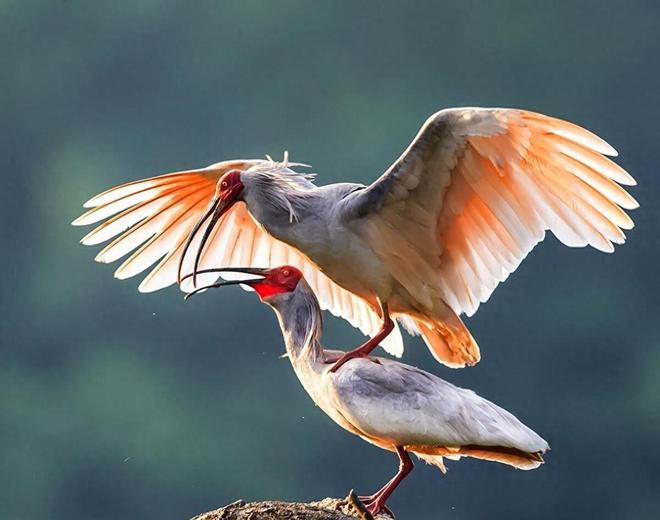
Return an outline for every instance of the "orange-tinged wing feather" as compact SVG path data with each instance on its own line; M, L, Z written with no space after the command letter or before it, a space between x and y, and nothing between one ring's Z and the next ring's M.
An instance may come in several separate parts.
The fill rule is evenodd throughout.
M634 209L639 205L621 185L634 185L635 181L626 171L606 157L617 152L600 137L574 124L529 111L510 109L461 108L442 111L429 118L409 147L384 175L363 192L358 212L363 217L365 234L401 284L425 306L438 295L457 313L474 314L480 303L487 300L499 282L504 281L549 230L563 243L573 247L590 246L608 253L625 240L624 230L633 228L633 222L624 210ZM427 268L434 268L437 277L415 275L426 270L418 264L421 258ZM381 248L378 243L400 244L396 252ZM415 250L415 263L400 253ZM422 251L415 244L427 244Z
M132 277L152 268L139 287L140 292L152 292L173 284L177 281L178 267L186 239L213 197L218 179L231 168L246 169L258 161L226 161L203 169L183 171L125 184L108 190L94 197L83 205L90 209L72 223L76 225L87 225L104 221L82 239L84 245L96 245L112 239L96 256L96 261L110 263L129 255L114 273L116 277L122 279ZM200 269L227 267L272 267L289 264L300 268L319 299L321 307L347 320L369 337L379 331L381 320L367 302L340 287L318 270L314 264L301 253L268 235L253 219L243 203L237 203L216 225L200 258ZM382 345L393 355L402 355L402 338L398 327ZM212 283L218 279L216 274L200 274L197 278L197 287ZM183 274L192 272L193 255L186 255L182 267ZM191 244L190 252L198 249L202 234L198 233ZM181 289L187 291L193 289L191 278L182 283Z

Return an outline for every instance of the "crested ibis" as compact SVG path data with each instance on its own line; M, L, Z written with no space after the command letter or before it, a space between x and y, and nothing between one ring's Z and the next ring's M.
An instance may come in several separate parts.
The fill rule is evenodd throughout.
M112 262L132 252L114 273L117 278L129 278L157 264L139 286L139 291L154 291L181 280L183 273L196 273L181 284L184 291L215 281L217 275L198 271L232 265L267 267L289 264L301 269L324 309L344 318L372 338L336 363L334 370L351 357L369 354L379 343L392 355L401 356L403 346L399 322L412 334L420 334L437 360L454 368L479 362L480 350L459 315L472 315L549 230L563 243L574 248L589 245L608 253L625 240L624 231L634 226L626 211L639 206L621 186L636 183L625 170L606 157L617 152L600 137L572 123L525 110L490 108L456 108L439 111L428 119L403 154L372 184L341 183L316 187L310 175L292 170L300 164L268 160L236 160L132 182L105 191L84 203L90 209L72 224L85 225L105 221L81 239L88 246L115 238L96 255L97 262Z
M347 361L341 370L335 373L329 366L344 353L324 349L320 342L323 328L321 310L317 299L299 270L290 265L271 269L221 269L253 275L250 279L226 281L192 291L189 295L207 288L233 284L247 284L255 290L263 302L269 305L276 313L283 333L288 357L298 378L314 402L340 426L381 448L396 453L400 462L399 470L393 478L372 495L359 497L373 516L383 511L391 513L386 504L387 499L413 468L409 452L445 471L444 458L455 459L470 457L503 463L522 469L534 469L543 463L542 455L548 448L548 443L510 413L469 390L457 387L423 370L392 360L374 357L361 357Z

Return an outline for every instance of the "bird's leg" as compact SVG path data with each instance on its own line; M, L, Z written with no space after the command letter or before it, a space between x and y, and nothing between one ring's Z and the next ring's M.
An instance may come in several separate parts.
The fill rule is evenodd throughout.
M400 461L399 469L396 475L378 491L369 497L364 497L362 501L372 515L375 516L384 511L393 516L394 516L385 503L401 482L413 469L414 465L410 457L403 447L397 446L396 451Z
M379 344L383 340L391 333L394 328L394 323L389 314L387 303L381 303L380 303L383 320L383 325L376 335L357 348L342 355L339 359L335 361L333 366L331 367L330 372L336 372L343 364L351 359L368 356ZM331 362L334 360L330 360L326 362Z
M394 518L394 513L384 504L405 477L412 471L414 465L408 454L403 447L397 446L395 448L400 461L399 469L395 476L379 490L373 494L368 496L360 496L359 499L366 508L374 517L383 511ZM344 506L348 501L344 500L339 502L338 506Z

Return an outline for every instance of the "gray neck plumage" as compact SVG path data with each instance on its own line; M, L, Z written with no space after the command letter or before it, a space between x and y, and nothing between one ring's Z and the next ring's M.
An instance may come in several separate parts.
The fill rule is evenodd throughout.
M293 173L287 174L280 174L269 172L247 172L244 179L247 188L245 198L249 210L257 221L268 227L273 227L267 231L275 231L279 228L285 228L296 222L300 222L306 218L314 201L315 196L313 192L314 186L305 176Z
M323 360L323 348L320 341L323 330L322 314L317 300L308 284L302 278L293 292L279 298L271 304L275 310L278 317L285 341L287 352L294 365L301 363L312 364Z

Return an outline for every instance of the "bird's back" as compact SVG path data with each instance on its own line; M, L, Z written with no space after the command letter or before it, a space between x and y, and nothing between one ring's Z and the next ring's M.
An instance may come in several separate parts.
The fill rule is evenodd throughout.
M544 452L548 447L547 442L507 411L469 390L457 387L423 370L391 360L378 358L378 363L368 359L355 359L348 362L335 374L325 373L323 377L332 379L334 404L343 417L367 437L379 444L406 446L455 448L460 447L492 447L500 449L512 449L527 453Z

